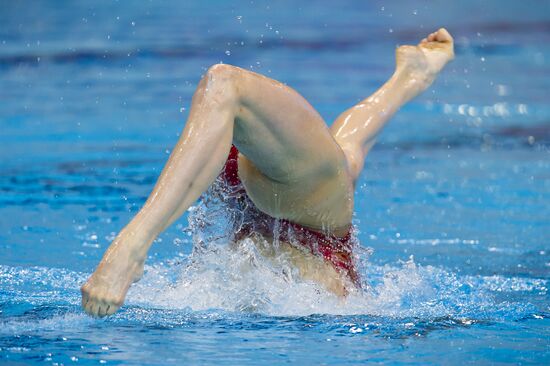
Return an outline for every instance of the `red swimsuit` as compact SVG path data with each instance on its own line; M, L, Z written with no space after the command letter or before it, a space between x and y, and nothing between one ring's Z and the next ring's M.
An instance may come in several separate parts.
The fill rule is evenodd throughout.
M268 237L277 237L278 240L289 243L296 247L305 249L315 255L320 255L338 270L348 276L355 285L359 286L360 280L354 264L353 255L353 242L351 225L345 236L339 237L329 234L321 233L284 219L276 219L257 209L248 196L238 176L238 149L233 145L221 175L231 191L231 200L230 204L235 205L244 211L244 216L241 225L235 228L235 238L240 239L248 237L255 233Z

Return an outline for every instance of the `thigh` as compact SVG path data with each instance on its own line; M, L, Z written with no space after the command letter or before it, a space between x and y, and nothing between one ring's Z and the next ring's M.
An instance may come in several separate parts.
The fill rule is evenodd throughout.
M301 95L291 88L277 81L243 69L235 68L236 76L235 81L239 102L235 120L233 141L241 153L265 176L279 183L303 181L316 177L322 172L341 171L345 163L345 157L341 149L334 139L321 116Z

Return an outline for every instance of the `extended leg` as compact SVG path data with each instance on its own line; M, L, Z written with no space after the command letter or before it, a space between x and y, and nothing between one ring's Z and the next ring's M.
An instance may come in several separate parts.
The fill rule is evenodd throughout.
M298 93L282 84L257 74L227 65L216 65L210 69L201 81L193 98L190 114L184 130L153 190L142 209L118 235L106 252L99 266L82 289L84 309L90 314L102 316L114 313L122 304L127 291L132 282L141 276L147 251L155 237L183 213L208 187L220 172L233 141L246 157L249 175L260 174L254 180L263 179L262 183L277 185L296 185L305 190L323 179L319 172L335 171L344 163L344 156L320 116Z
M374 144L376 136L393 115L402 105L422 92L431 84L444 65L453 58L453 39L445 29L440 29L421 41L418 46L402 46L397 49L397 65L395 73L384 85L371 96L340 115L330 128L336 140L344 151L350 164L350 169L355 180L362 170L365 157Z

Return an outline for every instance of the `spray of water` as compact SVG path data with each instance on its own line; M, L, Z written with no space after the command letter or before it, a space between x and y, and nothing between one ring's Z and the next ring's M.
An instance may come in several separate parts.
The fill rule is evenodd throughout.
M478 317L488 311L493 315L526 306L517 304L503 303L496 304L489 288L494 279L479 277L459 278L454 274L433 266L418 266L411 257L407 262L399 262L394 265L379 266L369 263L370 250L358 245L356 259L363 281L363 289L343 298L334 295L317 283L304 280L289 263L284 253L275 251L273 258L266 258L260 254L256 244L250 239L242 240L238 246L230 244L233 231L247 218L242 207L238 209L225 204L227 196L235 193L228 191L222 180L218 180L191 211L187 233L192 235L194 244L193 252L185 262L148 266L145 277L129 292L129 302L145 307L151 306L169 309L186 309L197 311L212 309L253 312L279 316L297 316L313 314L361 314L396 317L446 317L461 318Z
M142 280L131 287L124 307L110 321L138 320L164 324L185 324L203 319L231 319L232 315L240 317L250 314L261 314L269 316L308 316L314 314L342 315L368 317L370 326L400 321L398 328L416 332L416 324L436 324L467 325L478 322L548 317L548 313L527 301L515 302L509 299L520 299L524 294L531 298L547 295L548 282L544 279L498 276L461 276L439 267L417 265L412 257L407 261L382 266L369 262L370 250L357 246L357 266L363 280L363 289L343 298L337 297L315 282L302 279L282 251L267 259L259 253L257 245L250 239L243 239L239 245L231 245L232 232L246 219L242 206L238 211L224 204L227 190L219 180L202 198L197 206L193 207L189 216L189 226L184 234L193 236L193 252L186 258L149 265ZM16 334L36 330L78 327L93 321L80 310L80 286L90 274L61 269L38 267L23 268L0 265L0 300L5 306L3 310L7 317L0 321L0 333ZM350 324L350 333L361 330Z

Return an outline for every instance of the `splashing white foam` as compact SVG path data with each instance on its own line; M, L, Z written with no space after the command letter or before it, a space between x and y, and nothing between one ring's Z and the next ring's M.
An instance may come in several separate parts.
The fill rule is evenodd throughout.
M218 309L229 311L255 312L276 316L303 316L313 314L354 315L367 315L404 318L409 317L433 318L438 317L476 317L485 313L490 319L498 312L504 310L504 314L518 310L508 303L495 302L482 277L459 278L445 270L429 266L418 266L412 259L394 266L381 266L371 265L361 274L368 279L366 288L341 299L314 282L303 280L289 269L280 257L277 261L267 260L258 253L252 242L239 251L224 247L216 247L197 256L191 256L188 263L176 265L157 265L147 267L145 277L130 290L127 303L147 307L200 311ZM499 287L498 291L517 291L519 278L510 286ZM536 286L542 288L547 284L541 283ZM179 273L179 278L173 279L175 273ZM500 281L505 286L507 281Z
M224 197L228 192L222 181L218 180L190 212L188 233L192 234L195 245L193 253L186 262L179 265L160 265L148 266L144 278L129 291L128 302L146 307L150 306L168 309L189 309L195 311L218 309L229 311L246 311L278 316L297 316L315 314L339 314L346 315L363 314L379 316L404 317L419 316L428 318L446 316L461 317L480 313L481 309L495 308L495 303L487 287L481 277L475 277L459 279L453 274L431 266L419 266L411 259L394 266L378 266L368 263L369 250L362 249L357 252L360 271L364 281L363 290L352 293L344 298L339 298L317 283L303 280L282 254L269 259L262 257L252 240L243 240L238 247L227 244L236 219L242 219L242 213L224 204Z
M132 309L151 309L205 311L216 309L233 312L251 312L277 316L300 316L314 314L353 315L368 315L399 318L418 317L429 319L440 317L495 319L501 317L519 318L535 310L529 303L513 303L495 299L494 293L527 292L547 294L547 281L543 279L471 276L458 276L443 269L430 266L418 266L413 259L393 265L378 266L368 262L370 252L359 245L357 253L360 273L363 280L363 290L354 292L343 298L335 296L319 284L302 279L283 253L268 259L261 255L253 241L246 239L238 245L229 245L229 239L235 220L243 219L239 212L229 211L222 203L225 192L217 182L189 215L190 223L188 231L194 238L193 253L181 262L171 261L147 266L144 278L130 289L126 303ZM25 268L0 265L0 299L37 305L52 303L78 306L80 302L79 286L88 275L63 269L37 267ZM18 329L28 326L16 320L13 326ZM51 325L46 322L38 326L47 328ZM68 317L69 322L82 319Z

